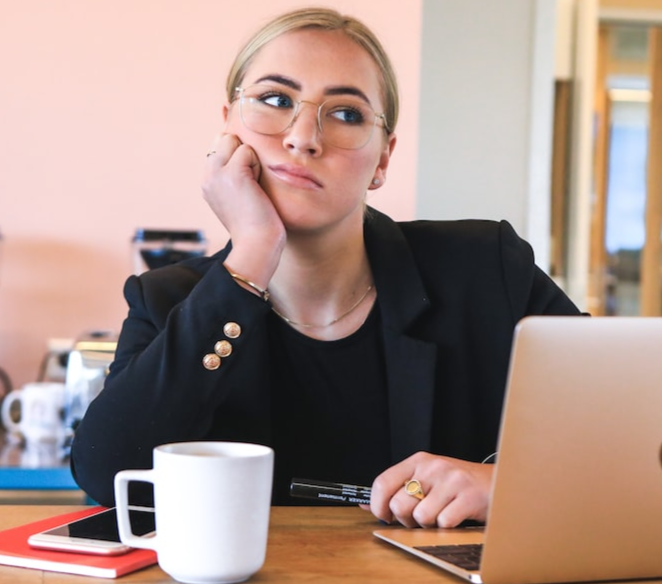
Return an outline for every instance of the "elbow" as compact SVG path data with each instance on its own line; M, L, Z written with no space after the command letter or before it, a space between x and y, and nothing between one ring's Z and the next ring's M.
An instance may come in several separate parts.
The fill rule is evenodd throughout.
M115 506L113 476L104 475L100 468L102 465L98 463L90 463L84 460L80 453L81 448L72 447L70 465L72 475L76 483L85 493L91 500L100 505L107 507L111 507Z
M126 468L145 468L141 464L122 464L116 457L104 455L96 449L75 438L72 446L70 464L72 474L75 481L88 497L100 505L108 507L115 507L114 477L117 472ZM153 489L151 484L139 482L132 482L129 486L129 502L133 505L153 507Z

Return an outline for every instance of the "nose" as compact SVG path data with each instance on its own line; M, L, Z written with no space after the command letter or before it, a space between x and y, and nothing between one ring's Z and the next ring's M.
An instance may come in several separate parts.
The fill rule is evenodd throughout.
M299 106L294 118L289 127L285 132L283 140L284 147L289 150L295 150L313 155L319 155L322 151L322 141L318 118L318 105L313 103L302 101Z

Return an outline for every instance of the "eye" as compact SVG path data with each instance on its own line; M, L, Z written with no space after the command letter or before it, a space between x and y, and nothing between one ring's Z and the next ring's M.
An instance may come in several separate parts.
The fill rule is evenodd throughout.
M258 101L266 105L276 108L292 108L294 104L293 100L287 95L283 93L272 91L261 94L257 97Z
M338 105L329 110L327 116L333 118L333 120L349 125L361 125L365 123L367 115L362 108L351 105Z

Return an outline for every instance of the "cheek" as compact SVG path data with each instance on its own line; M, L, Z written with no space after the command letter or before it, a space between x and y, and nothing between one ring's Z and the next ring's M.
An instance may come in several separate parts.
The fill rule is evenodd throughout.
M354 156L343 157L342 162L337 160L333 167L333 175L335 179L335 189L338 194L342 193L340 198L353 201L364 198L373 179L376 165L373 156L356 155L356 152ZM347 179L351 176L351 180Z
M243 124L240 118L239 110L235 107L231 107L228 111L226 116L225 123L225 132L228 133L238 135L243 128Z
M225 123L224 133L236 135L242 143L251 146L258 156L262 153L266 153L267 150L274 147L278 147L282 140L275 136L264 136L251 131L246 128L242 122L238 108L231 108L227 116Z
M357 182L363 182L367 185L369 184L378 165L379 160L379 156L373 152L365 151L367 152L355 151L355 155L348 158L347 165L347 174L356 177Z

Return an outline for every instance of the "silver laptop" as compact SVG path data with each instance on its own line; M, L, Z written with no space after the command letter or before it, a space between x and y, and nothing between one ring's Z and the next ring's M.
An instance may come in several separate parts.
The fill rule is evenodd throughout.
M516 329L500 436L497 463L487 528L409 529L395 526L374 531L376 536L472 582L491 584L534 584L662 577L662 318L596 317L526 317ZM479 544L481 553L478 569L463 559L462 567L446 559L447 545L460 557L468 545Z

